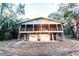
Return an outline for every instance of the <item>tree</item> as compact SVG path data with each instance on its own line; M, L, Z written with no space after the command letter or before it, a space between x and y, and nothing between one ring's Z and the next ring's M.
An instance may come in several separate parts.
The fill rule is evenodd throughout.
M75 9L76 7L79 6L77 3L69 3L69 4L64 4L65 6L61 6L61 8L60 7L58 11L60 11L62 13L63 12L63 18L64 18L64 20L66 20L66 22L68 24L68 26L65 26L69 28L69 31L68 32L70 32L71 35L72 35L72 37L77 37L78 30L76 30L76 29L79 29L77 28L77 25L76 25L77 23L76 23L79 16L78 16L79 14L78 14L78 11L76 11L77 9ZM73 21L75 21L73 22ZM74 29L75 29L75 30Z
M17 8L17 12L20 16L21 15L25 14L25 4L19 4Z
M75 8L75 7L79 6L75 3L65 3L67 4L61 3L59 6L59 8L57 12L56 13L61 16L62 16L61 19L66 23L64 27L65 31L65 33L67 33L71 35L72 37L76 37L76 33L78 33L73 30L75 27L75 23L78 18L78 15L79 13L75 13L78 12L74 10ZM54 16L52 15L51 15L52 17ZM56 17L57 17L57 16L56 15ZM74 21L74 22L73 23L73 21Z
M5 9L12 10L12 8L13 4L9 3L10 4L6 3L1 3L0 8L0 30L2 26L4 23L5 23L3 19L3 14Z
M11 3L2 3L0 6L1 6L0 9L1 9L1 12L0 11L1 19L0 19L0 23L1 25L0 25L0 40L8 40L13 38L16 38L18 34L19 22L21 21L17 19L18 16L17 16L17 13L23 14L23 12L25 11L23 7L23 10L20 11L19 9L18 12L16 11L16 12L13 10L13 6L20 9L21 6L15 6L14 4L11 4ZM5 12L6 9L9 13ZM17 10L17 9L16 10Z
M51 14L47 16L50 18L59 20L63 17L62 16L56 13L51 13Z

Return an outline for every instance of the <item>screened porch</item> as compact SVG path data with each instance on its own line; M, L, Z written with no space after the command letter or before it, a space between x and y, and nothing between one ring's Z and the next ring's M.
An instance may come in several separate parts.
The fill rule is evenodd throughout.
M62 29L62 25L60 24L29 24L25 25L21 25L20 30L21 31L64 31Z

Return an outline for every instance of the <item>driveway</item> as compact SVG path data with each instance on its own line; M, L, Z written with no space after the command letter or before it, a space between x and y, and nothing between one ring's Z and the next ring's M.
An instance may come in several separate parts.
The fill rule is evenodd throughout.
M78 56L79 54L79 41L76 40L66 39L62 41L50 42L28 42L21 40L23 41L14 40L4 41L0 41L0 56Z

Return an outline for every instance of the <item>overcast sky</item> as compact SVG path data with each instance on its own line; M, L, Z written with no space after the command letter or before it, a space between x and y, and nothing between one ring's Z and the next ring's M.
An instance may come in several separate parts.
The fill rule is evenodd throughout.
M58 8L57 3L27 3L25 9L26 13L25 17L28 18L33 18L42 17L46 17L53 12L56 12Z

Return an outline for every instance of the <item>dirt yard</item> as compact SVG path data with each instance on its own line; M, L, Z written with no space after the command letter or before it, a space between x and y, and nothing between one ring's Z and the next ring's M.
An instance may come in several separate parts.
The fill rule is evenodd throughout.
M66 39L61 42L60 41L56 42L33 42L19 41L15 40L5 41L0 41L0 56L79 56L79 41L77 40Z

